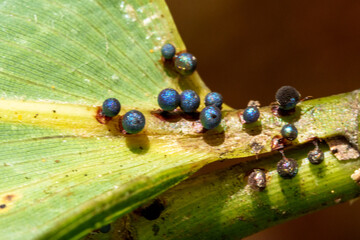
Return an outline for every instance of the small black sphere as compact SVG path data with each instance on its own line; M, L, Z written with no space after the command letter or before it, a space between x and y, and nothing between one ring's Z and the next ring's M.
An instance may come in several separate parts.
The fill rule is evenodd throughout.
M248 184L254 189L256 190L260 190L260 191L265 189L266 185L266 176L264 171L260 169L254 169L249 176L248 180Z
M164 211L165 207L163 203L158 199L157 199L150 205L146 207L141 210L141 215L148 220L154 220L160 217L161 213Z
M292 124L286 124L286 126L285 124L281 130L281 133L284 138L288 140L292 141L296 139L298 134L297 128Z
M277 171L279 175L283 178L288 179L295 177L298 171L298 166L297 162L293 159L282 158L277 164Z
M299 102L300 98L300 94L294 87L290 86L284 86L277 90L275 97L276 97L276 100L279 104L279 108L283 109L284 110L289 110L295 108L296 104Z
M322 150L320 149L315 149L311 151L308 154L308 159L310 162L311 163L316 165L321 163L322 161L323 163L324 158L324 154Z
M108 233L111 229L111 224L107 224L109 225L106 225L100 228L100 232L104 233Z

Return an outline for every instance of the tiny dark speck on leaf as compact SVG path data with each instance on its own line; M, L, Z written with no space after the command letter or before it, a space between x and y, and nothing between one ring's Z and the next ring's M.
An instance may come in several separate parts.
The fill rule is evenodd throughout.
M56 110L52 110L53 113L56 113Z
M160 227L156 224L155 223L152 227L152 231L153 231L155 237L157 235L160 229Z
M104 233L108 233L111 229L111 224L107 224L109 225L106 225L102 227L98 230L100 230L100 232Z
M244 217L240 216L237 218L239 221L244 221Z
M6 204L1 204L0 207L0 209L4 209L6 206Z
M7 196L5 197L7 201L12 201L15 196L16 195L10 194L9 195L5 195Z
M86 174L84 174L84 176L89 176Z

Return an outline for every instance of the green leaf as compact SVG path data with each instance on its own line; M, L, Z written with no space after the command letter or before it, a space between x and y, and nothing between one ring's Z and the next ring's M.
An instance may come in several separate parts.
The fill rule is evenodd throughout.
M189 88L196 90L202 99L209 90L196 73L189 77L181 77L170 69L164 67L160 59L160 47L167 42L173 43L179 52L185 49L163 0L148 1L132 0L126 1L104 0L82 1L13 0L0 2L0 132L1 136L0 155L0 174L2 178L0 185L0 233L3 239L75 239L131 211L189 176L207 163L220 159L253 156L272 151L271 141L279 132L283 124L294 120L301 133L293 145L300 145L316 137L322 138L331 136L344 135L357 144L358 136L358 118L351 104L358 103L358 92L301 103L293 116L280 118L272 114L270 107L261 108L262 117L258 123L246 126L240 124L239 112L224 106L222 124L215 130L204 132L198 119L176 112L175 119L165 120L158 114L156 100L158 92L167 87L171 87L180 91ZM117 97L122 103L122 114L131 109L140 109L146 117L146 127L139 135L123 135L118 123L120 117L115 117L106 124L99 123L96 117L100 105L107 97ZM337 123L345 119L344 124L339 127Z
M308 152L314 149L314 144L308 144L285 152L286 157L295 159L299 166L299 171L293 179L282 179L276 171L276 164L283 157L279 154L269 157L264 157L259 161L243 163L219 171L215 171L186 180L158 197L164 204L164 209L159 218L150 221L136 213L131 214L114 225L123 232L129 232L133 240L168 239L204 239L208 240L215 239L241 239L264 229L305 214L314 211L353 199L360 195L360 187L350 176L359 168L360 158L350 161L339 161L324 143L320 145L326 157L320 165L312 165L307 158ZM261 168L266 172L266 188L262 191L254 190L248 182L248 176L253 170ZM102 239L101 234L94 235L94 237L90 236L86 239ZM316 231L317 226L308 231Z
M208 90L202 83L197 74L183 79L164 68L160 58L160 47L167 42L173 43L179 51L185 49L173 23L166 5L163 1L16 1L0 2L0 96L0 131L1 137L0 172L2 179L0 186L0 204L5 204L6 208L0 209L1 236L8 239L51 238L76 238L96 228L129 211L173 185L201 166L197 160L206 159L206 153L185 152L176 146L176 140L167 136L153 137L150 120L144 132L136 136L125 136L119 131L116 117L106 125L100 124L95 118L98 108L107 97L115 97L120 100L123 108L121 113L134 108L144 111L147 118L151 118L149 111L157 109L157 95L163 88L171 87L179 90L190 87L196 90L203 96Z

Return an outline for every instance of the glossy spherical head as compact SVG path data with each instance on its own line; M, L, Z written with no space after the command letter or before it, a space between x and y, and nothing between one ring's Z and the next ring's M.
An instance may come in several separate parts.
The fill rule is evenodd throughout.
M182 53L177 56L176 56L174 64L175 66L176 71L180 73L182 75L189 75L193 73L196 69L197 65L197 61L195 57L192 54L188 53Z
M115 98L108 98L103 102L102 109L102 115L109 117L113 117L117 115L120 111L121 109L121 105L119 101Z
M298 171L298 166L297 162L293 159L282 158L277 164L277 171L279 175L283 178L288 179L295 177Z
M180 107L185 113L189 113L194 112L196 111L200 104L200 99L198 95L195 91L191 90L186 90L182 92L180 96Z
M215 128L220 124L221 120L221 112L219 108L213 105L212 106L208 106L203 109L200 114L200 120L202 124L205 129L211 129Z
M282 136L286 139L292 141L296 139L298 134L297 128L292 124L287 124L282 127L281 132Z
M308 154L308 159L310 162L311 163L316 165L321 163L322 161L323 163L324 158L324 154L322 150L318 149L315 149L311 151Z
M175 55L176 51L175 47L171 44L168 43L162 46L164 47L161 48L161 52L162 56L166 59L172 59Z
M131 110L124 115L122 119L122 124L123 128L127 133L131 134L135 134L139 132L144 129L145 123L145 119L144 115L140 112L136 110Z
M177 91L171 88L168 88L161 91L158 96L158 103L161 109L165 111L171 111L175 109L179 106L180 102L180 96Z
M295 108L296 104L299 102L300 98L300 94L294 87L288 86L284 86L277 90L275 97L276 97L276 101L279 103L279 107L284 110L289 110Z
M246 108L243 113L243 118L246 123L251 123L255 122L259 119L260 115L260 113L259 109L255 106L250 106Z
M207 94L205 98L205 105L207 106L214 105L220 109L221 109L223 103L223 99L222 95L216 92L211 92Z
M108 233L111 229L111 224L107 224L109 225L106 225L100 228L100 232L104 233Z
M248 181L248 183L253 189L262 191L261 190L265 189L266 185L266 175L264 171L260 169L254 169L249 176Z

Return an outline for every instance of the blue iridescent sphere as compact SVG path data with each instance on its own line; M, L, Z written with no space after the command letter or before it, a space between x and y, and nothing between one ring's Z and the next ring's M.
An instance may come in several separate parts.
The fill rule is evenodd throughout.
M102 109L102 115L109 117L113 117L117 115L120 112L121 106L120 102L117 99L113 98L108 98L103 102Z
M145 123L145 119L144 115L140 112L136 110L131 110L124 115L122 119L122 124L123 128L127 133L131 134L135 134L139 132L144 129Z
M212 106L208 106L203 109L200 114L200 120L202 124L205 129L211 129L215 128L220 124L221 120L221 110L217 107L213 105Z
M283 178L288 179L295 177L298 172L298 166L297 162L293 159L290 159L284 158L278 162L277 165L277 171L279 175Z
M186 90L182 92L180 96L180 107L185 113L189 113L194 112L196 111L200 104L200 99L198 95L195 91L191 90Z
M300 98L300 94L294 87L290 86L284 86L277 90L275 97L277 101L279 104L279 108L280 108L284 110L290 110L296 107L296 104L299 102Z
M104 233L108 233L111 229L111 224L107 224L109 225L106 225L100 228L100 232Z
M282 127L281 132L282 136L286 139L292 141L296 139L298 134L297 128L292 124L287 124Z
M177 91L171 88L168 88L161 91L158 96L158 103L161 109L162 109L165 111L171 111L175 109L179 106L180 102L180 96Z
M205 98L205 105L207 106L214 105L220 109L221 109L223 103L223 99L222 95L216 92L211 92L207 94Z
M255 106L250 106L246 108L243 113L243 118L246 123L252 123L257 121L260 116L260 112L258 108Z
M176 71L180 73L182 75L189 75L193 73L196 69L197 65L197 61L195 57L192 54L188 53L182 53L177 56L176 56L174 64L175 66Z
M175 47L171 44L168 43L164 45L163 46L161 49L162 56L166 59L172 59L175 55L176 51Z

